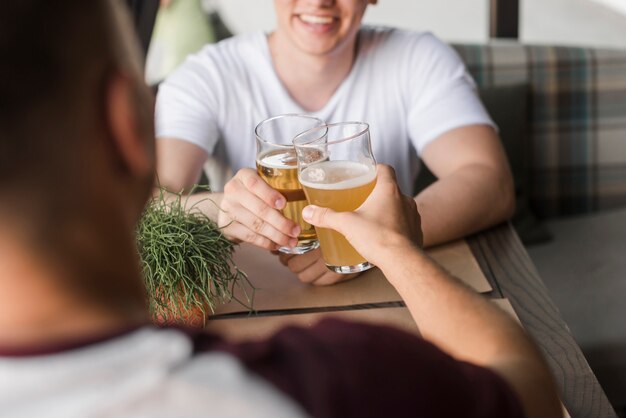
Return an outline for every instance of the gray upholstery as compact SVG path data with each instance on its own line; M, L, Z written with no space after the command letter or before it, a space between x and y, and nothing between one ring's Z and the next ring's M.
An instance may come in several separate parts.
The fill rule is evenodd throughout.
M529 247L528 251L570 330L582 349L611 402L623 415L626 411L626 209L605 212L598 212L591 215L548 221L547 226L554 238L550 243Z

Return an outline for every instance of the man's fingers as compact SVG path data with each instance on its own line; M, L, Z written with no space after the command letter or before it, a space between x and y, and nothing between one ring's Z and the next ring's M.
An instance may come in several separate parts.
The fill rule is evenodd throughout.
M292 256L294 255L281 255L281 262L285 261L288 267L293 273L297 274L299 280L304 283L319 286L326 286L348 280L357 276L357 274L345 275L332 272L326 266L319 249L315 250L302 255Z
M290 258L288 262L288 266L291 271L297 274L299 274L305 270L310 267L321 258L321 253L319 249L317 249L295 257Z
M342 218L349 216L350 212L336 212L329 208L326 208L313 205L308 205L303 209L302 214L305 221L315 226L320 227L334 229L341 232L342 226Z
M279 231L280 233L296 239L300 231L299 225L286 218L277 210L270 206L262 199L241 185L236 183L230 187L229 193L234 193L238 196L236 200L230 199L227 201L222 200L222 206L225 211L233 212L233 218L242 218L237 220L260 234L265 222L273 228ZM244 217L239 216L238 211L240 207L253 214L255 217Z
M284 208L286 204L286 200L284 196L268 185L257 173L257 172L249 168L243 168L237 174L237 180L248 190L272 208L280 210Z
M377 167L377 180L388 181L390 181L394 183L397 183L396 173L394 168L388 165L382 164L378 164Z
M377 164L377 175L386 178L390 178L394 180L396 179L396 174L394 168L388 165L384 164Z
M298 279L302 282L308 284L312 284L324 276L329 271L321 258L318 258L309 266L298 274Z
M282 264L287 267L288 267L288 263L290 259L296 256L295 254L289 254L276 251L276 255L278 255L278 257L281 263Z
M239 223L246 227L246 236L236 236L244 241L249 242L252 240L251 235L254 234L262 236L282 246L293 246L297 245L297 238L285 234L273 227L270 223L265 221L254 213L241 206L240 207L234 208L228 214L234 223ZM230 231L227 232L232 234Z
M234 222L224 229L224 233L230 238L238 241L250 243L256 246L269 250L277 250L277 244L269 239L252 231L240 223Z
M346 281L350 280L358 276L358 274L341 274L333 272L327 269L326 273L312 283L313 285L318 286L327 286L332 285Z

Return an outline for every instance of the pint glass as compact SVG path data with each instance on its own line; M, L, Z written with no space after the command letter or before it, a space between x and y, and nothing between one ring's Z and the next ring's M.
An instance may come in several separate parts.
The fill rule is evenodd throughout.
M256 165L259 176L269 185L283 195L286 200L286 206L282 211L283 215L300 226L301 232L298 237L298 243L294 248L282 247L278 250L284 253L303 254L319 246L314 227L303 221L301 213L307 203L306 198L298 179L297 160L292 141L296 135L314 127L324 126L324 122L317 118L304 115L286 114L267 119L258 124L255 130L257 147Z
M374 188L376 181L376 163L371 150L369 127L366 123L356 122L344 122L313 128L297 136L294 140L298 161L299 180L303 186L308 202L318 206L331 208L336 211L354 211L364 202ZM367 270L373 266L358 253L339 232L324 228L316 228L324 261L329 269L336 272L348 274Z

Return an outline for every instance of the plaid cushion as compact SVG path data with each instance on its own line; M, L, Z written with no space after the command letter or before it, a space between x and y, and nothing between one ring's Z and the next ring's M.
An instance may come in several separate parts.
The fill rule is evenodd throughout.
M480 87L488 87L524 83L529 83L531 91L530 106L530 197L533 210L542 217L577 214L626 205L626 51L576 47L532 46L506 42L483 45L454 45Z

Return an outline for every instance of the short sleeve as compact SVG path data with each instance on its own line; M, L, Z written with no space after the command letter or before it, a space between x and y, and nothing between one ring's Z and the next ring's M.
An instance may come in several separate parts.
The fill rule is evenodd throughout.
M522 417L521 406L516 396L504 380L489 370L455 360L431 344L413 335L392 328L327 319L308 329L293 327L285 328L266 341L230 345L226 344L217 349L225 350L239 358L247 368L266 379L299 403L312 417L382 417L448 416L453 417Z
M496 127L477 95L475 84L459 56L452 48L428 33L413 36L408 40L406 83L409 87L407 101L408 108L407 129L415 147L420 155L426 145L446 132L463 126L474 125L490 125Z
M156 103L155 116L155 132L157 138L173 138L185 140L199 146L211 155L219 137L219 93L221 88L220 73L204 49L198 54L189 58L159 86Z

